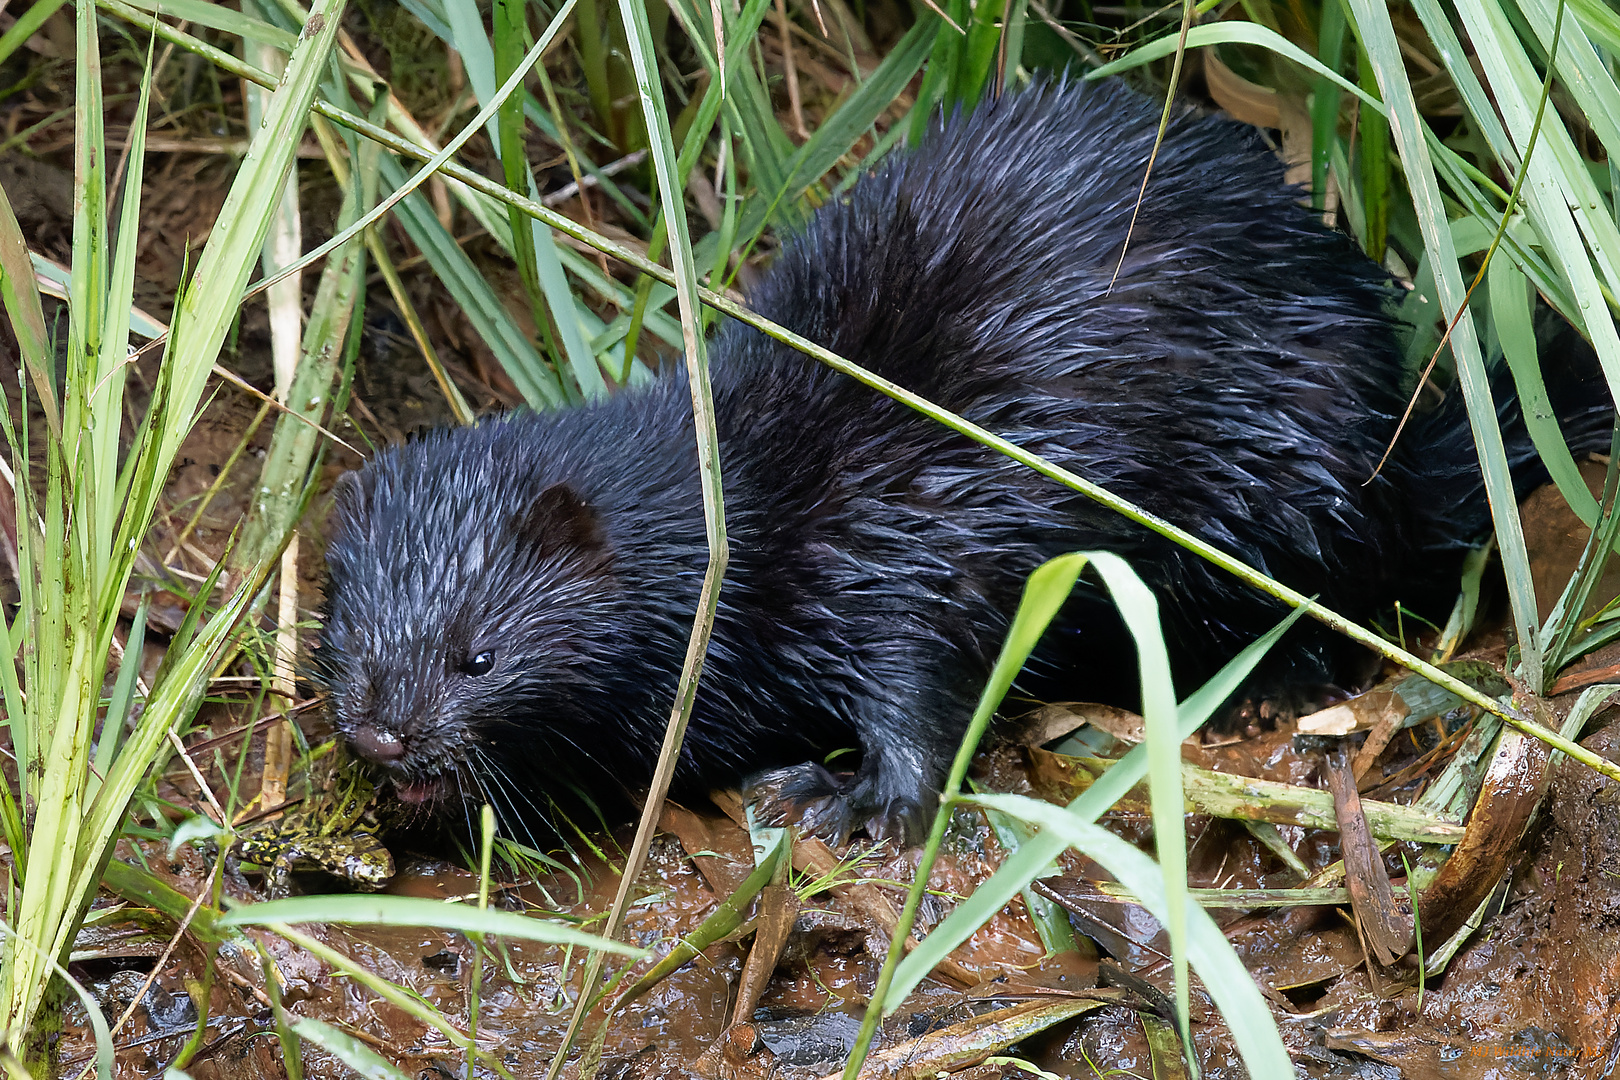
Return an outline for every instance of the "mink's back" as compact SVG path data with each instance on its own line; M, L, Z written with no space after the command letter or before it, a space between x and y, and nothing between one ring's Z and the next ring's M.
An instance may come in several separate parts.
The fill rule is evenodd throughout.
M1275 157L1250 126L1185 112L1173 118L1133 225L1141 181L1158 130L1159 106L1120 87L1057 84L986 103L968 117L937 125L916 153L893 160L822 211L785 249L749 302L765 316L1188 529L1288 583L1365 615L1369 600L1422 602L1410 572L1427 550L1466 543L1488 523L1472 483L1473 451L1459 409L1418 424L1369 486L1412 381L1397 347L1388 276L1301 206ZM1276 606L1178 547L744 326L729 326L714 344L714 380L728 464L848 529L870 519L930 538L949 579L988 578L996 612L1041 559L1086 546L1120 551L1170 603L1169 630L1185 639L1181 667L1190 682L1207 674L1276 619ZM999 647L998 619L989 619L980 647Z

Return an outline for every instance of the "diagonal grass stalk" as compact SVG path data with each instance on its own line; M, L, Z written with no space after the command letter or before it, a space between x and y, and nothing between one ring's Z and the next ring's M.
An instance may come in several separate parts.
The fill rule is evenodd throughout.
M521 125L509 119L521 110L522 96L515 92L572 10L566 3L527 54L521 53L520 33L496 12L496 44L502 47L499 58L485 33L482 16L472 0L445 0L445 12L476 97L486 107L479 116L497 154L505 162L522 151ZM525 276L532 275L545 304L537 315L543 328L547 313L561 342L562 359L586 401L602 398L608 388L592 353L576 299L568 287L553 232L531 219L522 226L513 218L513 249ZM539 194L528 168L515 160L506 175L508 185L537 199ZM508 148L502 127L510 128L516 147ZM459 135L447 150L463 140ZM497 84L497 75L504 72L504 78Z

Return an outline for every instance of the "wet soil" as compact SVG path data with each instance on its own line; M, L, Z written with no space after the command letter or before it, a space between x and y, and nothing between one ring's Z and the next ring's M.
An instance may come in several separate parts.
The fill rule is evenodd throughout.
M1554 764L1543 813L1495 895L1489 917L1441 975L1430 975L1420 990L1413 972L1370 964L1347 906L1215 912L1271 1005L1301 1075L1316 1077L1608 1077L1620 1053L1620 790L1580 764ZM889 942L880 906L897 911L917 853L835 852L851 862L845 884L813 893L799 874L791 928L757 1005L738 1017L737 992L755 937L744 931L715 945L612 1017L601 1043L606 1076L810 1076L838 1071ZM1100 993L1092 1011L1003 1050L1060 1076L1089 1076L1091 1067L1153 1073L1149 1027L1171 992L1165 935L1139 907L1096 898L1097 869L1065 855L1050 894L1074 901L1080 951L1046 957L1021 900L1011 903L911 997L878 1045L902 1048L927 1032L1022 1002ZM461 1056L439 1032L344 978L307 952L265 931L219 947L205 1050L187 1070L195 1077L282 1077L258 948L276 965L290 1011L353 1031L413 1075L462 1075ZM748 832L715 809L671 808L640 880L624 938L662 955L695 931L753 868ZM561 948L507 941L487 953L479 989L479 1038L518 1077L542 1077L570 1018L583 964ZM298 929L427 1000L461 1031L468 1027L474 947L458 933L378 927L305 926ZM205 953L190 939L167 962L119 1039L122 1076L152 1075L188 1038L197 1019L186 984L197 979ZM1292 885L1297 879L1235 822L1189 817L1193 885L1230 888ZM499 904L588 920L609 906L624 831L595 838L611 854L564 873L501 890ZM924 933L999 865L1001 850L983 820L963 812L956 821L920 924ZM74 965L110 1013L121 1010L153 960L151 941ZM1315 754L1281 731L1212 753L1189 745L1188 756L1273 774ZM389 892L463 899L476 893L476 878L451 862L419 858L407 862ZM1207 1076L1246 1076L1216 1010L1195 982L1195 1041ZM211 852L147 845L144 852L159 875L188 897L207 887ZM1040 750L1005 746L984 755L980 776L996 786L1041 791ZM1292 849L1315 871L1339 855L1332 833L1284 828ZM1611 718L1583 745L1620 762L1620 723ZM341 1065L307 1047L306 1076L349 1076ZM225 892L244 901L263 898L258 880L231 873ZM1150 841L1146 824L1128 810L1109 819L1128 838ZM65 1043L68 1058L89 1052L81 1026ZM1108 998L1134 977L1153 991ZM300 881L314 891L333 885L312 875ZM815 853L801 850L796 862L813 866Z

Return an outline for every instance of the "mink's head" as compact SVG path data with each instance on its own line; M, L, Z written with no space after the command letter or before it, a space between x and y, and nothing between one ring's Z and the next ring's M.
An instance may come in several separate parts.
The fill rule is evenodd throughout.
M600 623L617 604L612 552L597 513L570 483L548 479L525 458L505 423L436 433L390 450L339 483L328 556L330 574L326 616L316 663L339 731L359 755L390 770L402 800L418 803L433 801L459 786L466 797L489 782L502 783L501 766L487 751L492 740L538 737L535 725L570 714L569 699L589 683L588 671L601 647Z

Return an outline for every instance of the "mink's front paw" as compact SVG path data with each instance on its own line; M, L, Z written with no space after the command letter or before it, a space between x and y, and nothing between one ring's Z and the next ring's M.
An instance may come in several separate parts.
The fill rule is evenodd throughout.
M869 774L865 768L854 774L834 774L819 764L810 763L758 773L745 786L746 799L754 804L759 819L769 825L796 824L809 833L836 845L843 845L856 830L863 830L871 839L879 841L893 837L904 845L918 844L925 836L936 803L916 793L909 796L890 791L875 770Z

